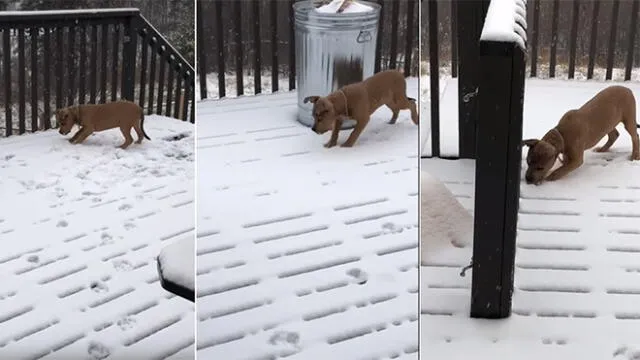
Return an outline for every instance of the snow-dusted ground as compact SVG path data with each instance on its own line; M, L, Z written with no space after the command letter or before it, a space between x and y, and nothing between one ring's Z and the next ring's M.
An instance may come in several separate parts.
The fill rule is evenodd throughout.
M460 269L469 263L472 251L471 246L460 248L447 244L425 252L421 269L421 359L428 359L543 359L579 359L583 360L620 359L636 359L640 357L640 244L640 162L628 161L631 145L629 135L620 127L621 136L608 153L587 152L585 165L559 181L535 186L522 183L518 229L513 315L510 319L493 321L469 319L469 312L471 276L459 277ZM578 107L611 82L549 80L531 79L526 82L524 112L524 137L540 137L554 125L566 110ZM443 181L464 207L473 214L475 162L467 160L422 159L421 169ZM640 95L640 83L623 83Z
M401 112L397 125L386 124L392 113L385 107L377 111L353 148L323 148L330 134L318 135L295 120L297 95L291 93L206 101L198 103L198 224L197 263L198 357L210 359L273 359L278 358L314 360L337 359L417 359L418 331L418 209L418 129L410 120L408 111ZM409 95L415 97L418 93L418 80L409 80ZM339 144L347 138L349 131L342 131Z
M146 116L145 129L152 140L132 145L126 150L116 149L124 140L118 128L90 136L82 145L69 145L66 137L52 131L0 139L0 245L0 358L5 359L186 359L193 358L194 326L194 304L161 289L155 259L164 246L178 240L194 237L194 129L192 124L158 116ZM187 136L176 141L178 133Z

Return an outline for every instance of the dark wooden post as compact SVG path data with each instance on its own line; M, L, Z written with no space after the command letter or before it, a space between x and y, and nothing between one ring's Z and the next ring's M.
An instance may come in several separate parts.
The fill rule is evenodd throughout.
M204 46L203 14L202 9L202 0L198 0L196 3L197 8L196 10L196 14L197 32L196 36L197 42L198 60L199 80L199 85L200 95L201 99L206 99L208 95L207 86L206 76L207 72L206 61L206 52Z
M130 101L134 101L135 76L136 70L137 41L139 24L139 15L127 17L124 27L123 52L123 66L121 86L122 86L122 98Z
M429 42L430 79L431 107L431 123L432 157L440 157L439 116L439 57L438 34L438 15L437 10L438 0L428 0Z
M524 90L525 68L525 47L521 48L517 43L488 41L480 41L479 91L477 99L479 107L475 189L475 208L471 316L479 318L504 318L510 316L511 312L516 241L516 230L519 201Z
M477 131L476 120L478 116L477 94L478 84L479 39L490 0L480 0L474 1L457 0L458 48L459 63L458 68L458 87L459 127L459 157L476 159L476 135Z

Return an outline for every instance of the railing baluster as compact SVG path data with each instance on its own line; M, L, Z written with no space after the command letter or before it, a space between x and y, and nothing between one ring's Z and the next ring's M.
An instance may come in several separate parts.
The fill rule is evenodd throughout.
M579 15L580 5L579 0L573 0L572 22L570 42L569 71L568 78L573 79L575 75L576 48L577 40L577 35Z
M539 20L540 4L541 0L531 0L536 2L533 5L533 25L529 29L532 34L531 47L531 77L537 77L537 69L538 47L538 42L540 29L539 28Z
M289 23L289 91L294 90L296 86L296 81L295 50L295 29L294 14L293 5L296 0L289 0L289 18L288 16Z
M591 35L589 53L588 68L587 75L587 79L592 79L593 77L595 61L596 53L596 44L598 32L599 3L599 1L593 1L593 10L591 26Z
M87 28L87 24L84 22L79 26L80 30L80 42L79 47L80 47L79 70L79 85L78 104L85 104L86 86L86 52Z
M201 99L204 99L208 97L207 80L207 61L206 54L208 53L205 49L205 39L203 25L204 14L202 8L202 0L196 0L196 11L199 16L196 16L197 32L196 38L197 42L197 50L199 78L200 94ZM256 87L260 86L257 82ZM186 121L186 116L184 118Z
M215 2L216 15L215 19L217 39L218 59L218 69L217 67L218 75L218 87L219 97L222 98L226 96L225 69L225 48L223 30L222 13L223 5L222 1Z
M30 65L31 71L30 76L31 84L30 82L31 97L30 101L31 105L31 131L33 132L38 130L38 112L39 114L38 105L38 60L37 62L38 54L38 42L39 28L32 27L30 30L30 55L31 61Z
M243 2L239 1L234 2L235 28L236 61L236 81L237 95L240 96L244 94L243 69L243 64L244 56L243 52L242 33L242 14L241 7Z
M551 40L550 54L549 77L554 79L555 75L556 61L557 43L557 39L559 8L559 0L554 0L553 7L552 21Z
M105 23L101 27L101 37L102 43L101 56L100 87L101 85L100 103L107 103L107 71L108 49L108 37L109 25Z
M279 48L278 39L278 30L277 21L278 23L277 14L278 16L277 2L273 1L270 5L271 23L271 39L272 61L272 92L276 93L279 89L279 76L278 53Z
M404 73L405 77L409 76L411 72L411 64L413 48L413 42L414 36L413 32L414 16L415 0L407 0L407 19L405 45L405 50Z
M12 123L12 104L11 97L12 91L11 80L11 56L10 37L10 33L11 29L8 27L3 29L3 51L4 57L3 61L4 65L4 74L5 96L5 132L6 136L10 136L13 132Z
M76 74L76 67L75 50L76 52L75 43L76 27L71 25L68 29L68 51L67 49L68 57L67 68L69 76L67 93L68 95L67 101L67 105L70 106L75 104Z
M154 105L154 92L156 80L155 81L157 71L156 70L156 59L158 56L159 49L157 39L156 37L149 37L150 42L148 46L151 46L150 60L149 83L148 106L147 111L148 115L153 113Z
M93 24L91 34L91 53L90 76L90 103L96 104L97 81L98 71L97 65L98 49L98 28L97 24Z
M631 80L631 75L633 64L633 58L635 47L635 39L637 27L638 9L639 4L638 0L633 0L631 16L631 22L628 43L628 51L626 59L625 72L625 81Z
M120 24L113 24L114 30L112 36L112 57L111 90L111 101L116 101L118 98L118 62L120 55L119 49L120 47Z
M44 44L44 53L43 72L44 90L43 88L44 112L43 114L44 118L44 129L47 130L51 128L50 94L51 77L50 62L51 64L50 58L51 48L50 29L45 27L43 40Z
M182 82L184 75L183 69L180 65L176 73L176 80L175 101L173 117L179 120L181 111L184 106L183 99L181 98L182 94Z
M19 117L19 134L24 134L26 130L26 109L25 105L26 99L26 82L25 45L25 33L24 28L20 27L18 30L18 79L19 91L18 95Z
M165 65L169 60L168 54L168 50L164 46L160 46L161 55L160 53L159 79L158 90L157 105L156 114L162 114L162 109L164 93L165 89L164 90L165 70Z
M187 117L190 103L193 92L191 92L192 84L195 85L193 80L193 73L187 70L185 74L184 97L184 105L182 110L182 114L180 114L180 119L187 121Z
M261 82L261 72L262 68L261 59L261 35L260 18L261 16L260 11L260 7L261 3L260 0L253 0L252 4L253 6L254 31L253 35L254 39L254 79L255 89L254 93L259 95L262 91Z
M391 22L391 35L390 54L389 69L396 69L397 65L397 59L398 27L398 23L400 22L395 20ZM399 5L400 5L399 1L393 1L392 4L392 16L391 14L392 19L398 19L399 15Z
M59 109L63 107L63 54L64 50L63 37L64 28L62 27L55 28L56 38L56 71L55 75L56 83L56 109Z
M616 35L618 19L619 7L619 0L613 0L612 13L612 19L611 23L609 43L607 63L606 74L606 80L612 80L612 74L614 61L616 40Z
M167 87L167 93L165 109L165 115L169 117L171 116L171 111L173 103L176 99L173 98L174 92L173 93L174 79L175 66L172 55L167 57L168 63L167 70L168 74Z
M375 50L374 73L381 71L381 53L383 38L383 30L384 0L377 0L378 4L382 7L380 12L380 16L378 24L376 48Z
M123 25L123 32L124 34L122 44L122 56L123 62L121 76L121 94L120 98L131 101L135 101L135 80L137 51L137 23L133 17L127 17Z
M139 96L139 100L138 105L144 108L145 104L147 67L148 57L148 46L149 48L148 39L148 33L145 29L140 38L141 48L141 69L140 73Z

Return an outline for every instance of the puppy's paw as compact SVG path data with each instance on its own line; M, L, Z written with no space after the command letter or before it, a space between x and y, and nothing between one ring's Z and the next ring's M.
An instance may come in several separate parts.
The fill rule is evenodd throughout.
M636 160L640 160L640 153L636 153L638 154L633 154L630 156L630 160L634 161Z
M72 139L68 139L68 142L72 144L75 144L75 139L71 138Z
M544 179L547 181L555 181L561 178L563 176L555 172L553 173L552 173Z
M343 147L348 148L353 147L353 145L355 144L346 142L342 144L341 147Z
M338 144L335 142L329 141L328 143L324 144L325 149L326 148L330 148L335 146Z

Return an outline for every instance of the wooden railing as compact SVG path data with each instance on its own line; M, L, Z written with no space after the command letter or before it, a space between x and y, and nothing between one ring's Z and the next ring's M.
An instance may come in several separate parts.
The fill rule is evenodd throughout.
M193 67L140 15L139 9L121 9L93 10L0 12L0 73L3 84L0 88L0 116L4 115L0 127L6 136L52 128L51 117L56 108L88 103L103 103L120 99L133 101L141 105L147 114L157 114L195 122L194 82L195 74Z

